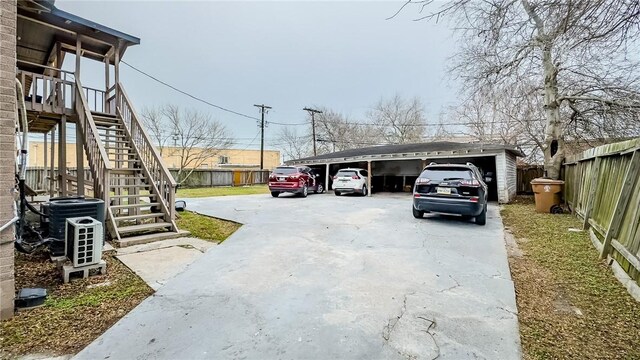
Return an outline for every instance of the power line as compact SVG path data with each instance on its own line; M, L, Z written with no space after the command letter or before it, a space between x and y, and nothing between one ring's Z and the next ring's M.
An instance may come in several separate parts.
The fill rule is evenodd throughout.
M120 61L134 70L174 90L185 95L203 103L218 109L224 111L243 117L255 120L261 120L257 118L246 114L235 111L229 109L215 104L186 92L157 78L156 77L145 72L133 66L122 60Z
M257 138L261 133L261 130L259 130L256 134L251 142L243 149L240 151L245 151L250 147L251 147Z
M132 69L146 76L155 81L195 100L220 110L224 111L243 117L254 120L261 120L255 117L232 110L219 105L214 104L208 101L197 96L193 95L170 84L122 60L120 61ZM297 126L306 125L309 123L293 123L269 122L269 124L285 126Z
M280 125L287 126L292 126L309 125L310 123L311 122L297 123L282 123L269 121L268 124Z

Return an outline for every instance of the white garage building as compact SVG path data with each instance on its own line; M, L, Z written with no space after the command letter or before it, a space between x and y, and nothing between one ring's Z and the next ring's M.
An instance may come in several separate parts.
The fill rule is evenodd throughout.
M425 166L432 162L441 163L465 163L470 162L479 167L487 177L493 178L489 183L489 199L503 203L511 201L516 196L516 158L523 156L522 152L514 146L505 145L474 143L432 142L424 143L374 146L347 150L294 160L287 161L286 165L305 165L313 168L323 174L327 188L331 189L332 176L341 168L354 167L367 169L369 174L369 185L370 193L381 192L409 191L417 177Z

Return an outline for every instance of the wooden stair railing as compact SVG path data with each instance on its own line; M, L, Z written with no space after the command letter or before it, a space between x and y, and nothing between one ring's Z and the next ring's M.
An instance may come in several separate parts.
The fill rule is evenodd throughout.
M101 140L86 99L84 93L80 80L76 76L75 83L75 110L78 117L76 125L78 126L82 134L85 151L94 182L94 197L104 200L106 213L105 218L111 220L111 225L115 228L110 208L110 175L113 168L108 156L105 148Z
M166 219L171 221L173 231L178 231L177 227L175 223L175 198L176 182L164 164L162 159L139 120L131 102L126 93L121 83L116 84L116 107L118 116L121 118L125 126L125 130L133 145L133 150L141 161L141 169L145 175L150 181L149 185L158 196L161 211L166 215Z

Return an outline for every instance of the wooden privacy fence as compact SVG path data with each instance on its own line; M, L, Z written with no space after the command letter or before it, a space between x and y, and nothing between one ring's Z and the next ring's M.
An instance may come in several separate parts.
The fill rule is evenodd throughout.
M196 169L186 181L180 186L185 187L203 187L226 186L241 186L259 184L267 184L270 170L227 170L205 169ZM34 190L41 190L48 191L52 188L49 179L50 169L46 169L42 167L36 168L27 168L25 183ZM93 181L88 167L85 171L85 184L91 185ZM76 168L67 168L68 172L72 177L67 180L73 181L77 173ZM178 169L170 169L171 175L175 178L178 172ZM53 178L57 179L58 173L57 169L54 169ZM68 184L70 188L74 184ZM56 184L53 188L57 188Z
M565 166L565 190L564 195L573 212L583 219L583 229L589 228L590 235L602 258L610 256L619 264L636 283L640 285L640 142L640 138L636 139L597 147L567 159Z
M540 165L534 165L530 166L518 166L517 171L517 194L532 194L533 192L532 187L530 183L533 179L541 177L544 175L544 167Z
M268 182L269 170L228 170L206 169L195 169L192 173L179 187L203 187L226 186L240 186L260 184L265 184ZM174 178L177 178L178 170L176 169L169 169Z

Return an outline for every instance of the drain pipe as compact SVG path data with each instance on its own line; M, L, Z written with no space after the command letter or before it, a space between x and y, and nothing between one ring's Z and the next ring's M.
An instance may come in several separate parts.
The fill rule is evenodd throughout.
M20 199L19 211L17 215L19 218L19 225L17 231L17 239L21 238L26 211L25 182L27 164L28 142L28 125L26 111L26 106L24 100L24 93L22 85L18 79L15 79L16 89L19 101L18 100L19 110L19 119L17 116L17 127L20 121L22 122L22 139L20 153L20 160L18 176L18 187Z

